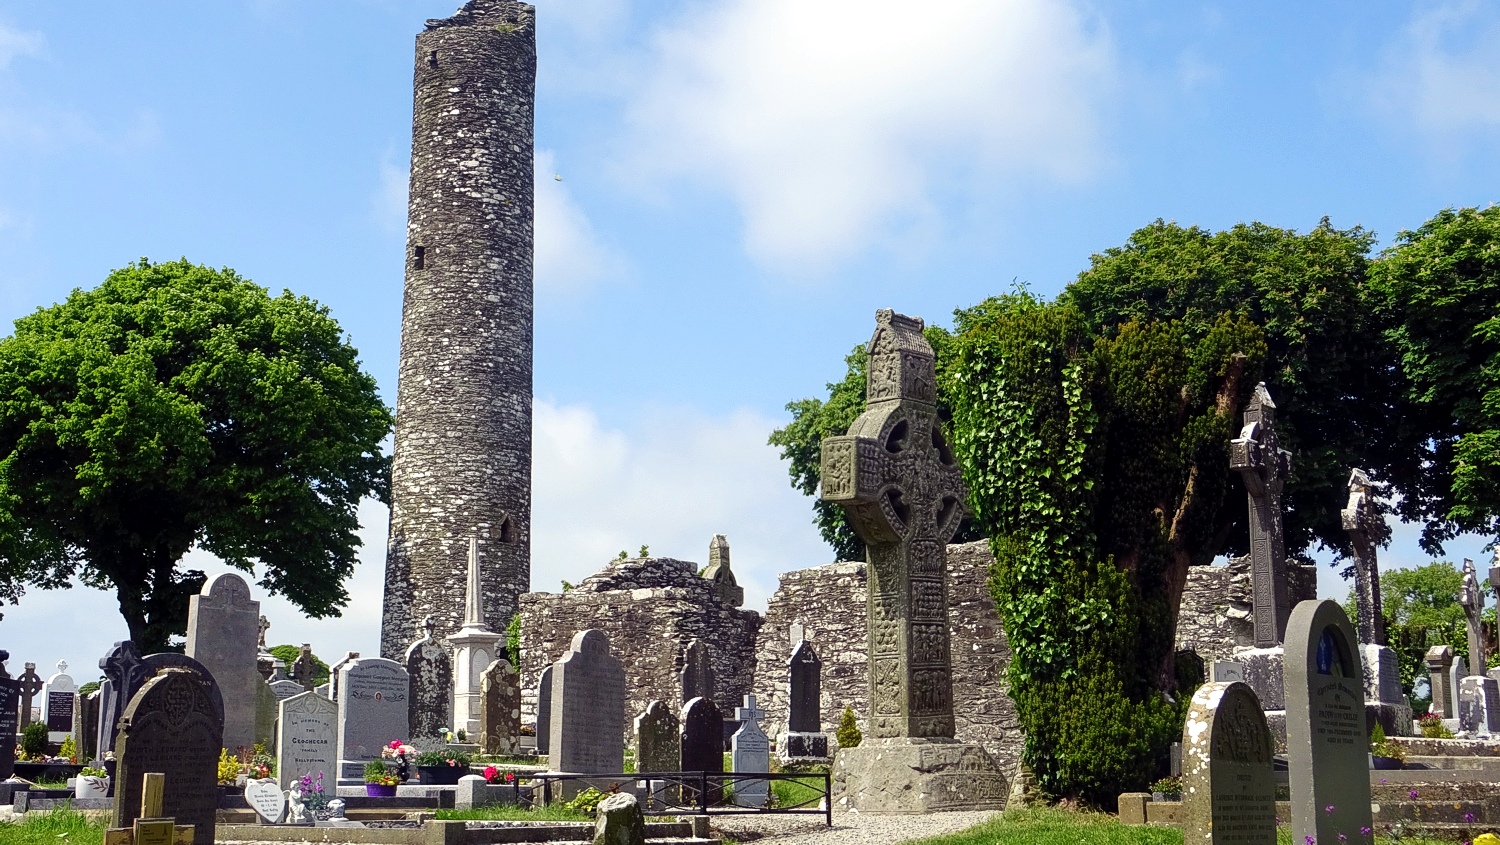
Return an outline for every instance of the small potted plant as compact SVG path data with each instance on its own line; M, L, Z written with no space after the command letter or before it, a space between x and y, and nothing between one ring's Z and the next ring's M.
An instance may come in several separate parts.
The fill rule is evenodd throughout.
M465 753L449 750L439 750L422 752L416 756L416 764L421 783L425 785L456 785L461 777L469 773L469 756Z
M411 776L411 760L415 753L414 749L398 740L392 740L382 751L382 758L392 761L393 772L401 783L407 782Z
M1370 741L1371 767L1376 770L1396 770L1403 769L1406 755L1406 749L1401 745L1388 739L1382 727L1377 724L1371 732Z
M1446 739L1453 738L1453 732L1446 727L1443 718L1431 712L1429 712L1418 719L1418 725L1421 735L1426 738Z
M99 798L107 797L109 789L109 777L107 772L104 768L84 767L74 781L74 797L78 799Z
M399 780L397 775L388 768L384 760L375 760L365 764L364 775L367 797L395 797Z
M487 783L491 785L509 785L514 783L516 779L516 775L512 772L502 772L496 766L490 765L483 770L483 775Z

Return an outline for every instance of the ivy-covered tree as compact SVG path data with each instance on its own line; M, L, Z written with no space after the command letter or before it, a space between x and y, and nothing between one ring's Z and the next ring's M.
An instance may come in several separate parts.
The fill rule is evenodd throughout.
M368 494L388 499L388 461L380 449L393 419L338 325L323 306L285 291L278 296L232 272L179 261L156 264L144 260L111 273L96 290L76 290L63 302L16 321L14 335L0 340L0 597L15 602L27 586L58 588L76 584L114 591L131 637L146 654L167 648L171 635L185 633L188 599L205 582L203 572L178 568L183 555L196 544L243 572L261 566L260 586L314 617L336 615L349 598L344 586L357 558L357 503Z

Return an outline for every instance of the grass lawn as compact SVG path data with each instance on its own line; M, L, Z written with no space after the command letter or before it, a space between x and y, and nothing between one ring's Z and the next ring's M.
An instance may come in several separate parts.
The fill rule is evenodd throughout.
M1112 816L1046 808L1007 812L1001 817L951 835L911 841L905 845L1062 845L1183 845L1183 834L1176 828L1120 825ZM1453 845L1453 841L1408 838L1397 840L1377 835L1375 845L1391 845L1398 841L1403 845ZM1293 845L1290 829L1278 829L1277 845Z
M535 810L531 810L509 805L497 805L466 810L440 809L435 811L436 819L555 822L592 822L592 817L586 813L569 809L560 804L551 804Z
M69 809L60 809L43 814L37 813L28 813L22 822L0 822L0 841L8 845L59 845L63 843L85 843L91 845L101 842L107 823L101 818L97 821L91 821L84 813Z

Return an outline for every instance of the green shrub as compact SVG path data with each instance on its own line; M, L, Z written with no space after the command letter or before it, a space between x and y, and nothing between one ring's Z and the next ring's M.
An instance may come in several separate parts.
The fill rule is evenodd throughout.
M31 722L23 728L21 746L22 750L28 758L36 758L46 754L48 739L48 731L46 725L40 722Z
M836 739L840 748L851 748L856 747L862 742L862 733L858 727L855 715L851 707L846 705L835 734Z
M471 761L469 755L461 752L442 750L426 751L416 754L415 765L422 766L439 766L450 765L462 767L468 767Z
M564 809L587 814L591 816L595 815L598 804L606 798L606 794L594 788L590 787L577 794L574 798L563 805Z

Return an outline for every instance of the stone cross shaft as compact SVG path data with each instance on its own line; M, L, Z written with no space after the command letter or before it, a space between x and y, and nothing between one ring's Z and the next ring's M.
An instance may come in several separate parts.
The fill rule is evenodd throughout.
M1275 428L1275 406L1263 382L1256 386L1250 403L1243 416L1244 425L1239 437L1231 442L1231 468L1239 472L1248 491L1254 634L1256 648L1271 648L1281 644L1291 610L1288 591L1284 544L1281 492L1291 470L1291 454L1280 448Z
M867 408L844 436L824 438L821 449L822 497L843 506L868 550L868 646L871 709L868 736L879 737L954 737L945 565L946 547L962 517L967 490L937 418L934 353L922 333L923 321L886 310L877 312L877 328L868 347Z
M1463 561L1463 577L1459 600L1464 609L1466 616L1469 649L1468 674L1474 676L1485 676L1486 667L1486 644L1483 636L1482 617L1485 602L1484 595L1477 578L1477 573L1473 560L1466 557Z
M1389 529L1375 506L1373 485L1364 471L1357 468L1352 471L1349 483L1349 498L1346 506L1341 512L1342 526L1350 538L1353 549L1356 580L1355 591L1358 617L1357 624L1360 643L1386 646L1386 633L1381 604L1377 554L1378 547L1384 543L1389 534Z

